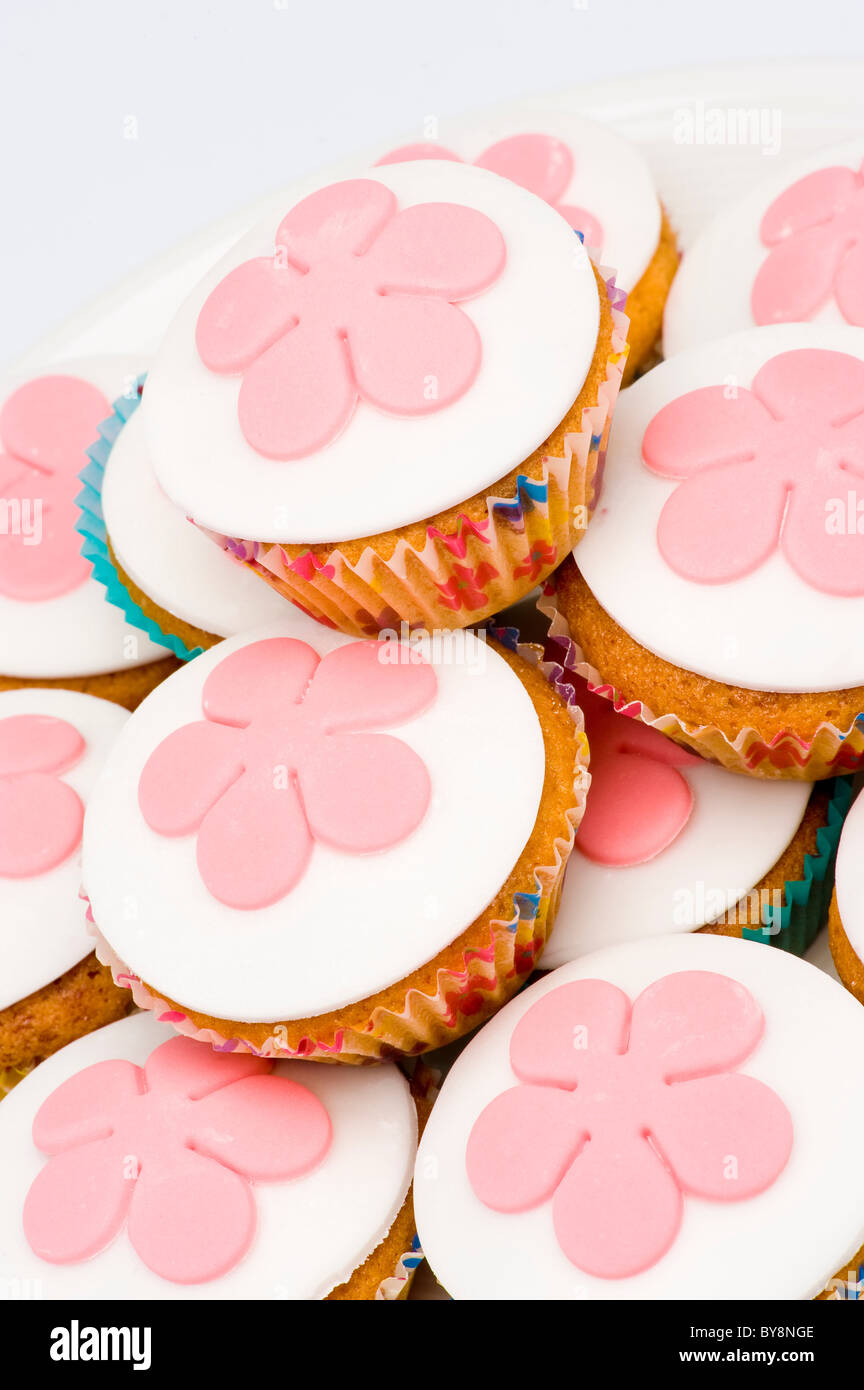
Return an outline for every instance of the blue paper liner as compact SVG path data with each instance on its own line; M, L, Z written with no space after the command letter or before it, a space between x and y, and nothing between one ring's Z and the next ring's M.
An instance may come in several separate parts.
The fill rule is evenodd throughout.
M81 554L91 563L93 576L105 589L107 602L120 609L128 623L185 662L199 655L204 649L200 646L190 649L175 635L166 631L143 611L135 601L120 577L110 555L102 507L102 490L105 469L113 447L123 427L139 406L146 373L137 379L134 395L121 395L113 403L111 416L100 423L98 430L99 439L86 451L89 461L78 477L84 487L75 499L81 513L76 528L82 538Z

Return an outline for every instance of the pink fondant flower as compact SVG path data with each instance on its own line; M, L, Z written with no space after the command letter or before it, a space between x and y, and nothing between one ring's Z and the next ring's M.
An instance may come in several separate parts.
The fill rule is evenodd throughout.
M249 260L230 272L210 294L198 318L196 341L201 360L214 372L243 375L238 404L240 427L249 444L264 456L293 460L324 447L343 429L360 398L383 411L408 416L426 415L452 403L467 391L479 371L482 344L474 324L455 304L485 290L501 274L506 254L502 236L490 218L469 207L444 203L417 204L399 211L394 194L382 184L368 179L333 184L305 198L286 215L276 233L276 255Z
M492 144L474 162L477 166L499 174L535 194L555 208L576 231L580 232L586 245L599 251L602 247L603 231L597 219L587 210L561 201L572 178L575 165L573 155L568 145L558 138L542 134L526 133L501 140ZM378 161L379 165L424 159L439 159L462 162L459 156L445 147L432 143L419 143L401 147L391 152Z
M480 1114L469 1137L466 1158L468 1177L478 1198L496 1212L522 1212L551 1200L555 1236L567 1259L590 1275L614 1279L638 1274L658 1261L673 1244L681 1222L685 1193L713 1200L740 1200L759 1194L774 1182L787 1161L792 1141L791 1117L778 1095L760 1081L731 1071L755 1049L765 1024L757 1003L742 985L720 974L683 971L652 983L632 1004L618 987L598 979L579 980L553 989L528 1010L512 1035L510 1066L522 1084L500 1094Z
M782 353L761 366L749 389L712 386L696 390L668 403L650 422L643 440L643 458L649 469L663 477L685 479L664 504L657 527L658 546L670 567L687 579L700 583L724 583L754 572L780 544L787 561L808 585L825 593L844 596L864 595L864 537L855 526L837 525L837 514L847 515L847 496L864 482L864 361L840 352L804 349Z
M153 1050L142 1069L126 1060L102 1061L83 1070L60 1085L40 1107L33 1124L34 1144L51 1158L29 1188L23 1215L26 1238L36 1254L50 1263L67 1264L91 1258L106 1248L126 1224L129 1240L142 1262L160 1277L182 1284L201 1283L229 1272L248 1250L257 1223L251 1182L296 1179L318 1165L330 1147L332 1132L327 1110L311 1091L291 1079L269 1076L273 1063L249 1055L218 1053L198 1041L175 1036Z
M81 555L81 538L76 531L77 510L74 500L80 488L78 474L87 462L86 449L97 440L99 424L111 413L109 403L98 389L80 378L58 375L35 378L12 392L0 411L0 505L3 525L0 531L0 593L21 601L47 600L75 589L89 577L90 565Z
M688 822L694 798L689 784L677 768L700 765L704 761L636 718L617 713L611 701L588 690L586 682L579 679L577 701L583 712L590 753L591 787L576 839L576 849L593 861L618 867L642 863L655 857L675 841Z
M84 741L77 729L66 721L51 716L31 714L12 716L0 720L0 876L12 878L30 877L46 872L64 861L77 847L82 837L83 807L77 792L57 776L77 762L84 749Z
M148 826L167 837L197 833L197 864L210 894L231 907L249 909L271 905L292 890L306 870L314 840L351 854L388 849L405 839L423 819L430 797L429 773L420 757L400 739L370 730L399 724L423 711L436 695L436 674L420 659L411 664L387 663L385 643L352 641L320 658L308 643L287 637L253 642L223 659L208 675L201 697L205 720L178 728L154 749L140 777L139 804Z
M756 324L810 320L833 295L843 317L852 324L864 326L864 168L857 171L841 165L818 170L794 182L767 209L760 227L761 241L772 249L757 274L751 294L752 313Z

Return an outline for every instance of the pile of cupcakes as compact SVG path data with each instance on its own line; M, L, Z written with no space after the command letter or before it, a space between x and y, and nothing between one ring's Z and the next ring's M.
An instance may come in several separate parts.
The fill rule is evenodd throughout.
M36 1281L47 1298L401 1299L424 1258L450 1297L479 1299L854 1298L864 1257L864 1079L864 803L853 798L864 755L864 144L824 153L727 211L683 257L640 153L564 101L518 105L454 123L440 143L385 147L344 177L309 177L215 266L179 309L154 359L80 359L6 381L0 395L0 1119L0 1281ZM802 958L828 921L840 984Z

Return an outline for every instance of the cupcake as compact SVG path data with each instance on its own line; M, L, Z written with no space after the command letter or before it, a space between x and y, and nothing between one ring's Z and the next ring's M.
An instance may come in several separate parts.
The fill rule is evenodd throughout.
M864 231L860 220L864 199L864 138L840 146L816 152L767 179L743 199L732 203L709 224L685 255L667 303L663 326L664 351L669 356L745 328L790 322L864 326Z
M558 635L568 632L575 646L571 664L589 683L634 715L732 770L760 776L818 779L861 766L864 736L857 718L864 708L864 545L860 520L864 495L864 331L847 327L780 325L751 330L668 360L628 390L619 407L602 507L575 559L568 559L555 579Z
M830 948L838 974L845 985L860 1000L864 1003L864 871L864 800L859 796L853 804L843 827L837 857L835 890L831 905L829 925Z
M0 1105L0 1144L5 1197L0 1209L0 1277L56 1300L371 1299L403 1295L419 1258L412 1248L414 1229L410 1190L419 1114L406 1079L393 1064L355 1072L218 1052L175 1033L146 1014L114 1023L66 1047L30 1076Z
M86 485L78 499L83 513L78 525L84 536L84 552L92 562L94 577L105 587L107 598L120 609L127 621L185 661L227 636L280 618L286 601L225 552L220 552L167 498L156 480L147 448L138 391L115 402L114 415L104 424L99 441L89 450L90 462L81 476Z
M284 594L316 617L359 637L400 623L453 629L478 621L530 591L580 538L587 525L626 349L615 284L606 285L563 217L541 199L494 173L453 162L419 161L379 168L339 183L309 181L284 196L283 208L237 244L190 296L169 328L148 379L145 424L155 475L171 502Z
M84 809L95 781L128 716L117 704L73 691L26 687L0 693L0 1010L0 1091L43 1057L102 1024L122 1017L129 1007L128 993L114 985L109 971L96 960L80 895L81 839Z
M134 391L135 376L129 358L81 359L40 374L7 379L0 390L0 691L35 685L75 690L106 698L131 708L176 665L168 653L125 622L118 611L105 603L103 589L93 581L89 563L81 554L81 536L76 532L78 475L101 422L111 413L110 399L125 390Z
M593 950L656 935L697 930L763 941L803 954L824 924L831 892L834 857L851 790L849 778L810 787L806 782L738 777L681 747L637 719L616 712L610 701L589 692L581 677L571 676L573 696L582 711L590 750L591 787L566 875L554 929L540 964L551 970Z
M120 738L90 801L84 835L83 883L91 905L98 955L141 1004L189 1036L258 1055L356 1062L436 1047L473 1028L521 986L542 951L587 785L580 720L527 658L470 632L356 642L290 608L283 623L221 642L177 672L142 704Z
M674 233L659 201L648 165L638 148L609 128L580 115L573 93L562 93L558 97L528 100L488 109L466 118L443 118L434 140L426 138L388 148L376 161L379 165L418 159L442 159L469 163L513 180L555 207L581 237L597 262L614 268L616 286L627 294L629 356L624 372L624 385L649 361L660 335L664 305L677 269L678 253Z
M857 1159L864 1137L864 1089L859 1060L864 1041L864 1011L831 978L799 958L732 939L695 934L638 941L593 953L549 974L517 997L468 1044L444 1082L419 1149L413 1190L419 1237L434 1274L454 1298L494 1300L777 1300L843 1297L856 1286L864 1249L864 1172Z

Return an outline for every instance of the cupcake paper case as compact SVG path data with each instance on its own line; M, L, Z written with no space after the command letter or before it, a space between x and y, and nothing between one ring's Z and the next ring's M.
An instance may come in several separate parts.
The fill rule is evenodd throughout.
M0 1143L5 1195L0 1214L0 1275L55 1299L367 1299L403 1296L415 1263L410 1185L423 1099L414 1100L405 1077L392 1064L356 1071L221 1055L142 1014L101 1030L64 1049L22 1082L0 1107Z
M0 388L0 499L4 524L0 540L0 690L35 684L79 690L132 707L175 665L168 652L125 624L93 580L76 529L77 475L113 397L133 388L137 366L127 357L86 358L6 380Z
M663 328L664 349L667 357L752 326L795 321L864 327L864 224L862 220L864 140L859 140L818 151L762 182L751 194L728 207L709 224L685 255L667 303Z
M139 1003L187 1034L226 1050L355 1062L439 1046L482 1022L527 978L546 940L587 784L581 720L530 662L472 634L441 634L445 648L396 640L353 642L292 609L280 626L228 640L197 658L143 706L116 749L87 814L83 875L101 956Z
M554 931L541 960L542 969L553 969L598 948L657 935L701 930L762 941L802 955L824 924L831 893L834 858L852 787L849 777L811 789L807 783L737 777L687 751L638 720L616 712L609 701L588 691L584 679L571 675L573 696L583 713L591 756L591 788L568 868ZM550 643L549 656L564 649Z
M117 704L80 693L57 689L25 688L0 693L0 1020L0 1094L37 1061L88 1031L121 1017L129 1008L128 994L114 985L109 971L96 960L80 893L81 856L80 845L85 806L105 759L129 716Z
M864 1095L860 1067L864 1020L860 1006L823 972L788 954L728 938L697 935L651 939L595 952L546 976L510 1003L470 1042L445 1080L418 1152L414 1196L419 1236L438 1280L454 1298L500 1300L801 1299L828 1296L857 1283L864 1229L864 1177L855 1157L864 1138Z
M570 665L623 708L725 767L752 775L817 779L854 770L861 764L864 741L859 715L864 707L864 659L856 636L864 619L864 552L850 504L863 469L864 335L860 329L781 324L722 340L665 362L627 392L619 409L603 504L576 559L567 561L555 579L553 636L572 636L575 648Z
M567 222L541 199L488 171L452 162L419 161L371 169L368 175L334 184L306 183L285 196L282 221L274 215L237 245L190 297L170 327L147 382L146 425L156 477L175 505L311 614L356 636L399 623L454 628L482 619L528 592L578 539L587 523L626 349L618 291L603 282Z
M493 107L465 117L443 118L418 138L387 147L373 162L380 164L427 158L466 162L510 178L556 208L579 233L595 258L616 268L616 287L627 295L629 353L624 372L625 385L646 364L659 338L664 304L679 261L673 231L657 197L651 173L640 150L613 131L577 112L571 94Z
M127 621L185 661L224 637L278 618L284 611L285 601L226 553L221 553L169 500L156 482L146 443L140 406L144 380L141 376L138 389L115 400L112 414L100 425L99 438L88 450L89 460L80 477L84 487L77 498L81 513L77 526L83 537L83 554L91 561L95 580L104 585L107 598L120 609Z

